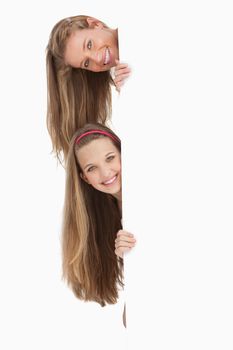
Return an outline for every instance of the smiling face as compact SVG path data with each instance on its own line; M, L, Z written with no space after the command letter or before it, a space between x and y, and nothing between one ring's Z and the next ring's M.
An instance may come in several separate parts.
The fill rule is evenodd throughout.
M77 155L78 161L82 170L82 173L80 173L81 178L96 189L102 192L111 194L119 198L121 191L121 158L120 153L116 146L113 143L110 138L106 137L102 137L91 141L91 142L86 145L82 147L77 151Z
M89 25L89 28L74 31L68 39L66 45L65 55L64 55L66 64L76 68L81 68L89 70L95 72L107 71L112 67L116 65L115 60L119 59L118 44L118 38L117 31L109 28L104 27L103 23L90 17L87 21Z

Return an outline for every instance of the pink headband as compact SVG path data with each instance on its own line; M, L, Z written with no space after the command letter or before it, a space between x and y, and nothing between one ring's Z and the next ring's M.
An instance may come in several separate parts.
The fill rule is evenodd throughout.
M79 144L78 143L83 137L87 135L96 133L98 134L102 134L107 136L111 138L115 141L119 143L120 142L119 139L118 139L111 134L105 131L99 130L90 130L92 131L88 131L79 136L75 141L75 144Z

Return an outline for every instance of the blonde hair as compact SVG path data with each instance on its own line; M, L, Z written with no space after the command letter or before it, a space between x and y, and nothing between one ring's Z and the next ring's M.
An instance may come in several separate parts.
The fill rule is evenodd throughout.
M115 239L118 230L122 228L121 221L121 217L116 198L109 194L98 191L84 181L80 176L81 169L77 157L77 153L79 149L95 139L109 137L98 134L93 134L87 135L80 140L78 144L75 143L76 139L85 132L93 129L98 130L106 131L118 140L118 137L108 128L99 124L88 124L76 132L71 141L67 159L66 170L67 170L64 211L62 237L63 267L63 276L77 297L82 300L89 301L94 301L103 306L117 302L119 287L123 287L123 259L117 257L115 253ZM110 139L120 152L120 142Z
M68 151L70 141L75 131L87 123L93 123L98 122L104 124L111 116L112 109L111 87L114 83L109 71L99 72L93 72L79 68L74 68L66 64L64 58L64 54L67 40L74 31L81 30L88 27L87 16L80 15L63 19L56 24L52 30L47 47L46 54L47 84L47 126L52 142L53 150L59 159L61 159L61 154L66 158Z

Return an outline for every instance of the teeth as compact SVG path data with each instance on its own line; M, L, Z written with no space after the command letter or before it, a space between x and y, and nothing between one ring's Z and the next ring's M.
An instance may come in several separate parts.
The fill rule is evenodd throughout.
M103 183L106 184L110 184L114 182L116 178L116 176L113 177L113 178Z
M105 53L105 57L104 64L107 65L105 64L109 63L110 57L109 49L107 47Z

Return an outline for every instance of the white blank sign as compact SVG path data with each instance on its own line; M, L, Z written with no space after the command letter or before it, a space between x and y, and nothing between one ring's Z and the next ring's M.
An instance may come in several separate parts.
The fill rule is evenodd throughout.
M132 8L132 17L122 18L119 33L121 59L131 64L133 73L121 93L114 123L122 138L123 152L123 220L125 229L134 233L137 239L137 247L125 256L127 320L128 324L128 348L167 349L232 349L233 309L232 297L233 293L232 275L233 271L232 241L233 223L233 166L232 159L233 147L232 126L233 106L232 102L233 88L232 10L229 1L166 2L155 2L143 1L144 11L139 5Z

